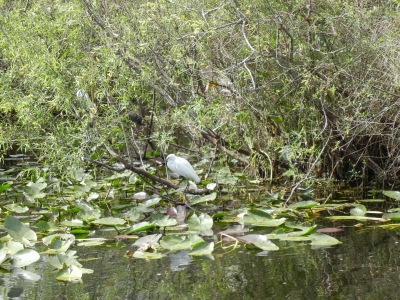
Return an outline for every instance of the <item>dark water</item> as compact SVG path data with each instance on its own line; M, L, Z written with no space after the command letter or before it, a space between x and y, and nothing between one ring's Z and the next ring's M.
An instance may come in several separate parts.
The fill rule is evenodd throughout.
M147 261L124 257L125 251L131 248L128 244L123 248L107 247L78 248L80 261L85 268L93 269L95 273L83 275L83 283L62 283L55 280L55 272L50 265L43 261L30 266L27 270L41 276L40 280L35 281L24 279L22 274L1 274L0 279L3 298L26 299L232 299L399 299L398 287L400 280L399 232L378 229L364 230L349 228L346 232L333 235L344 243L329 249L312 249L307 243L285 242L277 243L282 250L266 253L259 257L261 251L249 250L242 247L225 255L217 255L214 260L207 258L192 259L184 250L158 260ZM221 249L213 252L221 253Z

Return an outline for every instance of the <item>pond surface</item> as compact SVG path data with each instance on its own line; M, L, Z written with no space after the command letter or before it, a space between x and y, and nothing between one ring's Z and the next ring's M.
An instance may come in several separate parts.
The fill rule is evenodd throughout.
M124 257L125 252L131 248L131 242L127 242L121 247L79 247L79 258L83 266L94 270L93 274L83 274L82 283L64 283L56 280L54 268L44 261L47 256L42 256L41 261L27 267L26 273L20 269L15 269L12 274L2 273L0 277L3 299L198 299L390 299L398 299L398 284L400 280L399 232L380 229L366 229L346 228L345 232L333 235L344 243L330 248L312 249L308 243L275 242L280 247L279 251L266 252L245 249L244 245L225 255L215 255L212 259L204 257L196 258L187 255L187 251L181 251L158 260L144 260ZM40 279L36 281L28 278L35 278L39 275Z

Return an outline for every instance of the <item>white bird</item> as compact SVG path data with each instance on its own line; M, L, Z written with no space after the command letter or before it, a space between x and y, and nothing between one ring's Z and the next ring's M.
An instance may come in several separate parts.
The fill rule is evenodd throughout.
M185 158L179 157L174 154L169 154L166 159L165 162L168 168L173 172L179 174L179 175L192 180L196 183L200 183L200 179L199 177L194 170L192 166Z

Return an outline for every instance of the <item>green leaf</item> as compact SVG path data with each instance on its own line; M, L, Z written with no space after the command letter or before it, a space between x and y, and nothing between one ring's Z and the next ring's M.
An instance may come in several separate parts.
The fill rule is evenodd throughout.
M334 245L341 244L342 242L328 235L321 233L315 233L308 236L312 239L311 245L315 247L329 247Z
M36 200L34 199L39 199L44 198L47 194L41 191L47 187L47 183L43 182L43 178L39 178L35 183L31 182L30 182L24 187L23 192L24 195L28 201L33 202Z
M160 246L158 243L159 239L163 236L160 234L151 234L153 235L149 235L142 237L135 241L136 242L132 245L143 249L153 248L156 248Z
M12 203L13 204L9 204L4 206L2 206L6 209L11 212L19 213L23 213L28 211L30 209L26 206L23 207L17 204L13 203Z
M279 226L285 222L287 218L273 219L271 215L263 211L255 209L253 209L247 211L243 218L243 222L247 225L256 226L275 227Z
M201 242L197 244L193 247L193 248L188 254L193 256L197 256L210 255L214 249L214 242L209 243L205 242Z
M74 244L75 238L75 236L71 234L53 234L43 238L43 243L49 247L49 249L45 252L49 254L54 254L65 253L68 249L73 242Z
M1 185L0 186L0 193L6 190L13 185L11 184L13 183L5 183Z
M385 219L389 219L393 221L400 221L400 212L395 212L397 213L387 213L383 215L384 220Z
M73 282L80 281L82 277L83 273L82 268L81 268L78 266L72 265L68 267L58 271L56 275L56 279L62 281Z
M149 252L135 251L132 257L140 259L144 259L148 260L155 259L159 259L165 256L161 253L153 252Z
M160 227L164 227L175 226L177 224L177 220L168 216L162 216L162 217L155 219L153 219L153 223L157 226Z
M387 222L388 220L381 218L370 217L362 216L329 216L331 217L326 217L327 219L334 220L348 220L365 221L374 221L383 222Z
M308 200L310 201L302 201L289 205L289 208L296 209L309 209L316 206L320 205L320 203L314 201Z
M248 235L247 235L237 238L241 241L252 244L258 248L265 250L272 251L279 250L279 247L277 246L269 240L268 239L266 235L252 234Z
M29 265L39 260L41 258L40 257L39 253L34 250L30 249L24 249L17 252L13 255L12 262L13 267L24 267Z
M198 204L198 203L212 201L216 199L217 193L213 193L208 195L202 196L195 196L190 199L190 203L191 205Z
M97 240L92 240L80 242L76 245L79 246L84 246L86 247L99 246L103 244L104 244L104 240L103 240L95 239Z
M191 248L192 244L190 240L184 236L173 235L169 235L163 237L160 242L161 247L167 250L174 251L182 250Z
M189 228L190 231L194 231L203 232L211 229L213 225L213 221L212 217L206 214L202 213L201 213L198 217L195 212L187 221Z
M25 245L27 246L32 245L34 241L35 242L37 241L37 237L36 233L32 230L25 224L20 221L16 218L12 216L7 216L5 220L4 227L10 236L16 241L20 242Z
M101 218L96 220L90 223L93 223L91 224L103 225L114 226L118 225L122 225L126 223L126 222L124 219L112 217L107 217L105 218Z
M75 255L76 251L72 251L70 250L65 253L57 254L48 256L46 261L54 267L61 270L65 267L68 267L73 265L81 267L82 266L76 259L74 255Z
M83 225L83 221L81 220L73 219L69 221L62 221L60 224L64 226L71 227L82 227Z
M367 210L365 206L361 204L358 204L353 207L355 208L350 209L350 214L353 216L364 216L366 214Z
M146 231L155 227L154 223L146 222L141 222L136 224L135 224L130 227L126 232L126 234L129 234L142 231Z
M383 195L387 196L388 197L397 200L395 201L399 201L400 199L400 192L398 191L382 191Z

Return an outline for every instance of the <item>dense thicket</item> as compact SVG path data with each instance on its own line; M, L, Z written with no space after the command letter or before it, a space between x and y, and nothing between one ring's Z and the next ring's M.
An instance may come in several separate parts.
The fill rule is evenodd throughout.
M0 140L4 154L11 147L18 147L36 154L43 161L60 166L80 164L89 158L102 156L104 143L120 152L138 158L151 150L170 151L175 143L203 152L217 148L219 153L235 158L250 168L245 169L256 176L277 177L282 170L289 169L292 176L323 175L346 178L353 172L368 173L381 180L394 180L399 173L400 157L399 101L400 87L399 41L400 14L398 1L341 1L329 0L277 1L251 0L129 1L125 0L103 1L76 0L6 1L1 2L0 33Z

